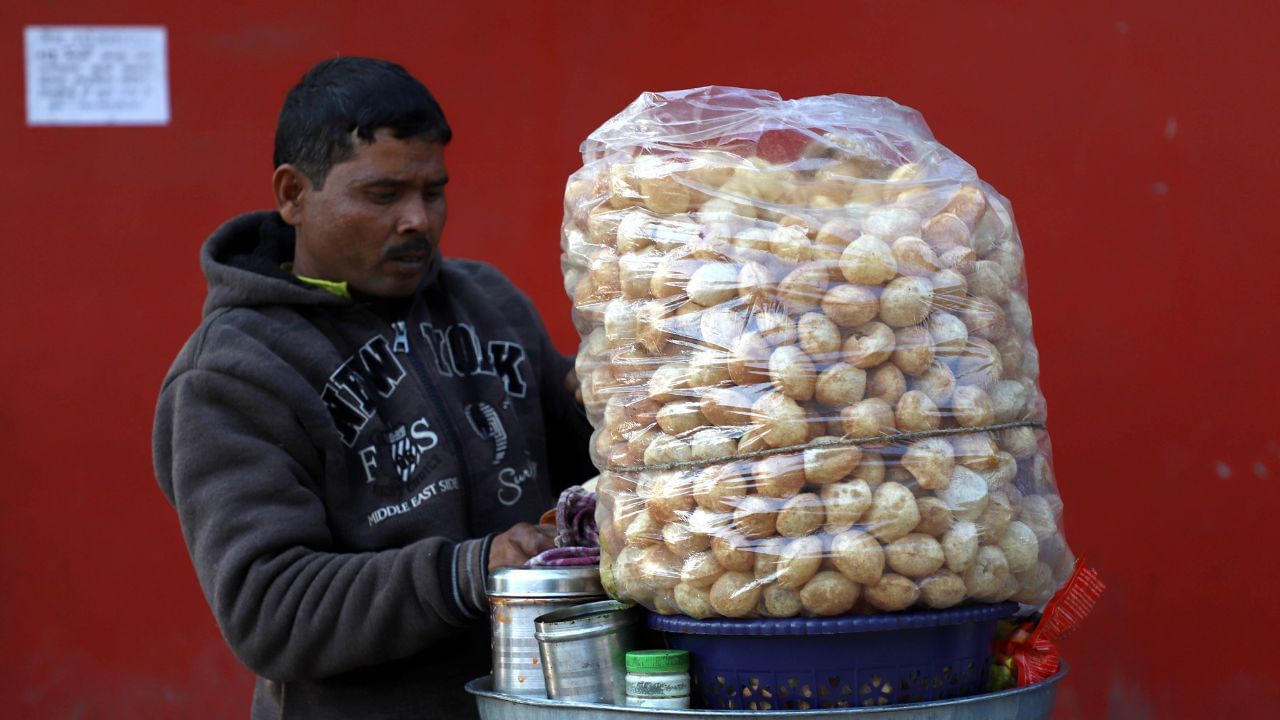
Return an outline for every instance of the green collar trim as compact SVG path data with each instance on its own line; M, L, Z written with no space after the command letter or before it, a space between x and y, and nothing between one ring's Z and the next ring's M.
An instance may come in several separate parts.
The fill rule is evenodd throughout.
M346 281L332 281L304 276L293 274L301 281L307 284L321 289L343 298L348 299L352 298ZM292 273L293 262L282 263L281 268L286 271Z

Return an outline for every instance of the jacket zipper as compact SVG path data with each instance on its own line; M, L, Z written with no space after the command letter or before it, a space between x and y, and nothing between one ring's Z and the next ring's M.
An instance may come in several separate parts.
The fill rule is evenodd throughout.
M412 314L412 307L403 321L405 343L409 360L432 403L438 408L451 438L451 442L455 455L458 459L460 475L458 484L462 492L466 511L466 523L468 536L474 535L472 516L472 506L469 496L469 481L471 477L469 465L463 448L462 437L448 407L444 401L431 378L430 373L419 356L413 341L413 332L408 328ZM393 326L399 341L400 328Z

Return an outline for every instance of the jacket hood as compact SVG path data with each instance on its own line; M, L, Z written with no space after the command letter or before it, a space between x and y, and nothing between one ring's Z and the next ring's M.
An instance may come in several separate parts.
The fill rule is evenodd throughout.
M293 227L284 222L279 213L272 211L256 211L234 218L216 230L203 245L200 257L201 266L208 283L208 294L202 312L206 316L223 307L251 307L269 305L341 305L352 301L304 283L280 266L294 259L295 234ZM438 246L420 283L419 290L435 282L441 264Z

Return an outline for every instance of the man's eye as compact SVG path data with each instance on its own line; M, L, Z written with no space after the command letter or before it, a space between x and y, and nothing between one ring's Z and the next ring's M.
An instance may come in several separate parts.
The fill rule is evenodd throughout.
M371 191L368 196L375 202L381 204L388 204L394 202L397 197L397 193L393 191Z

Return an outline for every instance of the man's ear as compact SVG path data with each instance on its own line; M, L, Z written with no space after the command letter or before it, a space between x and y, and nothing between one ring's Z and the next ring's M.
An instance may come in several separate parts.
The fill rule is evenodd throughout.
M272 186L277 209L286 223L296 226L301 222L307 196L312 188L310 179L294 165L284 164L276 168L272 177Z

